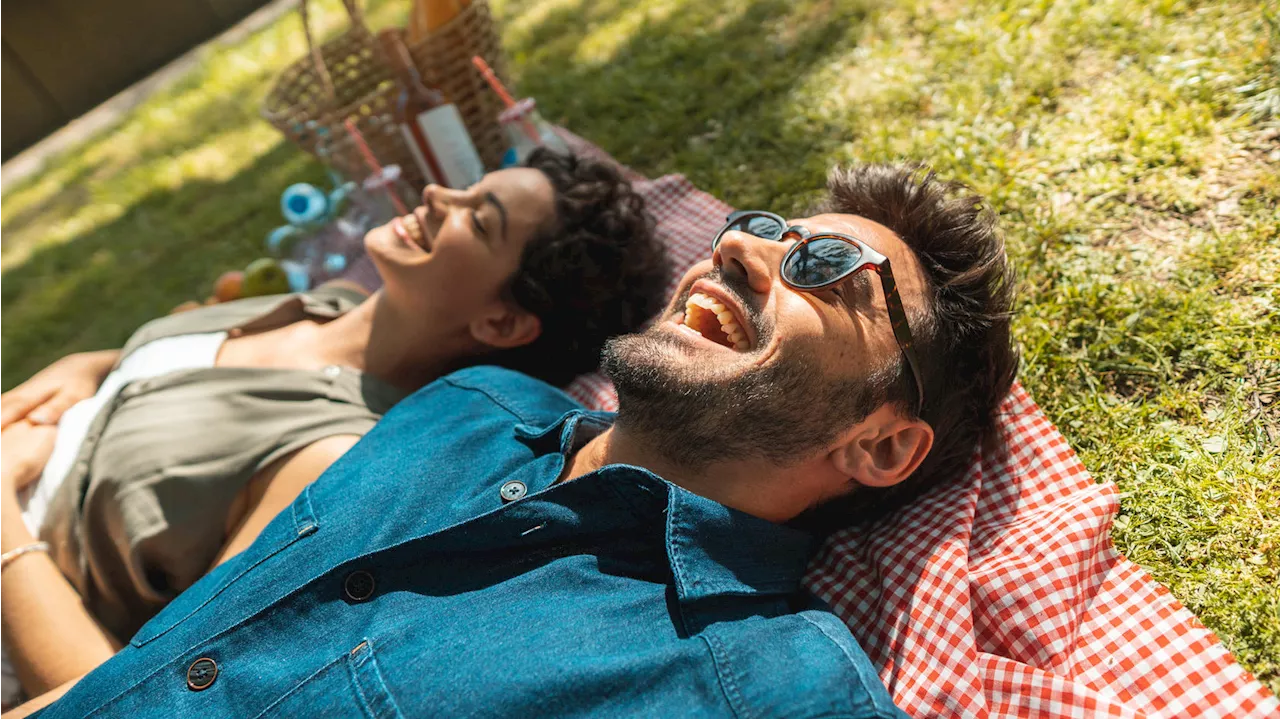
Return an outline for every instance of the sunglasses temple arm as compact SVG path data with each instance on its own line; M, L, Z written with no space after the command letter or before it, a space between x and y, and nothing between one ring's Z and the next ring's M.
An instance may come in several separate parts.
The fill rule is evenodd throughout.
M890 261L886 258L879 265L878 270L893 332L907 363L917 389L918 411L923 411L925 396L921 373L914 346L913 338L902 301L891 270Z

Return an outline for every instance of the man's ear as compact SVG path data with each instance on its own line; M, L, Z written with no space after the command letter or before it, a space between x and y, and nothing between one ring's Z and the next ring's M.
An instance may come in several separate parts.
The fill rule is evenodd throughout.
M537 316L508 302L496 304L494 309L474 319L470 324L470 331L473 338L479 342L495 349L510 349L528 344L537 339L541 332L541 322Z
M830 453L829 460L841 475L851 478L861 485L873 487L890 487L908 478L920 464L931 449L934 437L932 428L922 420L905 418L892 407L885 405L869 416L846 435L845 441Z

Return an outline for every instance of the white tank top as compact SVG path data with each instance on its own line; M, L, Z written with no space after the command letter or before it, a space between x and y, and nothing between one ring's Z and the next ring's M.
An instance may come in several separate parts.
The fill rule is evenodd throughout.
M37 533L53 497L71 469L90 426L98 414L125 385L140 380L153 378L178 371L213 367L219 350L227 336L226 332L199 333L157 339L142 346L129 354L116 369L108 374L95 395L76 404L67 410L60 419L54 448L39 480L26 490L27 501L23 513L24 521L33 535Z

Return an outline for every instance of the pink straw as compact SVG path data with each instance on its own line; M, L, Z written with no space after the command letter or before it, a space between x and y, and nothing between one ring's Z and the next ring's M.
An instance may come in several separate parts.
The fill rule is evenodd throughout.
M517 104L489 64L480 56L476 55L472 57L472 61L489 85L502 100L509 110ZM542 143L536 128L528 118L523 117L521 124L525 132L535 144Z
M491 87L499 96L509 109L517 103L513 98L489 65L481 56L477 55L472 58L473 63L481 73Z
M344 123L347 130L354 140L359 151L370 170L379 175L383 175L384 171L372 151L352 120L348 118ZM384 183L383 188L401 216L408 214L408 210L402 201L392 189L390 183Z

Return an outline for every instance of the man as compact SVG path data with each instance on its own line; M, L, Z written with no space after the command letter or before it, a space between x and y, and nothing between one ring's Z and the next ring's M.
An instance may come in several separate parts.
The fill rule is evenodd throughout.
M504 369L476 368L446 376L403 402L266 528L254 544L187 591L141 630L118 656L78 683L47 716L446 716L475 715L899 717L868 661L842 623L797 591L815 536L797 528L851 521L853 506L890 507L963 470L966 458L988 431L1017 366L1009 336L1010 276L993 217L975 197L914 168L876 165L832 173L827 213L789 222L769 213L737 213L713 240L712 256L687 273L670 307L648 331L611 340L604 361L621 399L618 416L583 411L551 387Z

